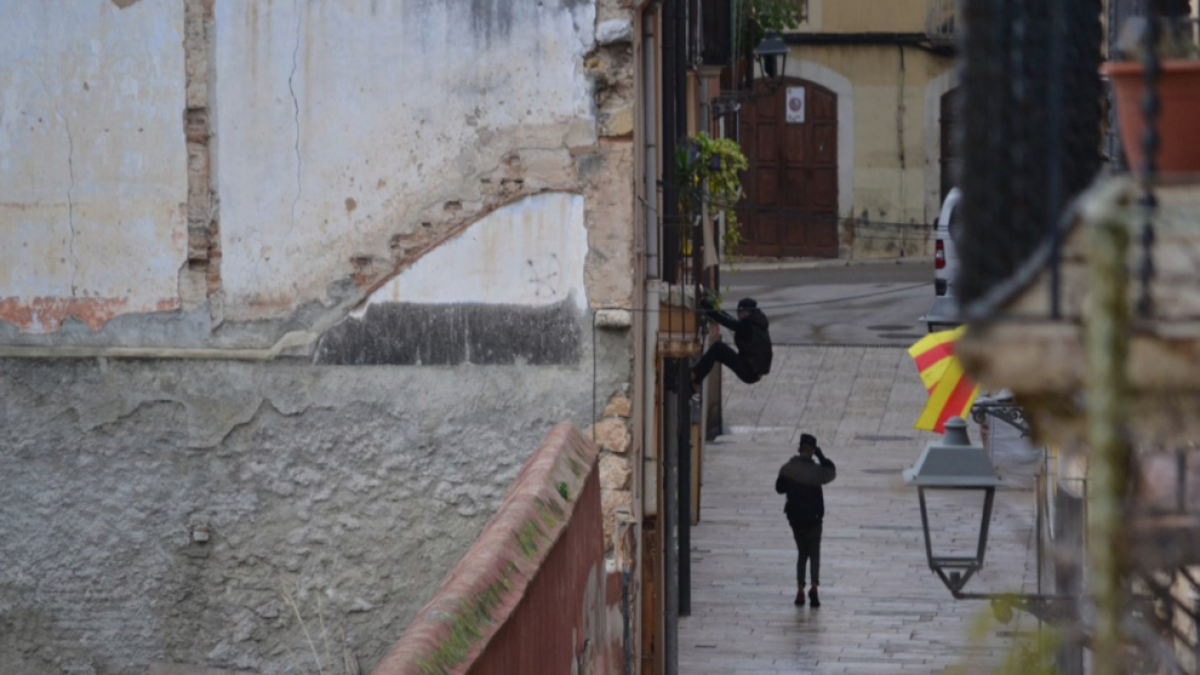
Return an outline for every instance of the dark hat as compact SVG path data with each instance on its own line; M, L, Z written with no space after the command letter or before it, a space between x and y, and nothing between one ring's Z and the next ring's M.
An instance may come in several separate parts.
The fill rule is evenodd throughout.
M804 447L807 446L816 448L817 444L817 439L812 434L802 433L800 439L800 447Z
M737 309L740 310L747 310L757 308L757 303L754 299L748 298L743 298L738 302Z

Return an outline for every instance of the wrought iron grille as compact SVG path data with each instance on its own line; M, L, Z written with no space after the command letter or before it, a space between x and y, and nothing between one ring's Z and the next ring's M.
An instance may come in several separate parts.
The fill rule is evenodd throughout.
M964 306L982 298L1012 276L1038 246L1058 233L1057 223L1064 204L1089 184L1100 167L1101 87L1098 69L1101 58L1101 0L965 0L961 105L962 162L959 180L964 195L962 206L965 225L959 245L960 266L957 290Z

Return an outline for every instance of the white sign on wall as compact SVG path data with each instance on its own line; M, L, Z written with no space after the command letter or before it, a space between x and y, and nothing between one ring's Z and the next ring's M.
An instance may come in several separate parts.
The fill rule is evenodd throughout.
M788 87L786 91L786 122L789 124L801 124L805 122L806 106L806 89L803 87Z

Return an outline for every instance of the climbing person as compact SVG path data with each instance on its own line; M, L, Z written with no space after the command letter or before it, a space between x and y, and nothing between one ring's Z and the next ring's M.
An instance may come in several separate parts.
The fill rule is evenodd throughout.
M812 608L817 608L821 605L818 592L822 530L825 511L822 486L832 482L836 477L836 468L833 462L825 457L814 436L804 433L801 437L797 455L793 457L780 469L775 488L777 493L786 494L787 500L784 510L798 550L797 575L798 592L793 604L801 607L805 604L806 565L811 568L811 587L807 595Z
M746 297L738 302L736 318L714 308L710 299L706 296L700 303L709 317L734 332L734 342L737 347L736 351L723 341L714 343L691 370L692 384L694 391L718 362L728 367L745 383L754 384L770 372L773 355L768 319L758 307L756 301Z

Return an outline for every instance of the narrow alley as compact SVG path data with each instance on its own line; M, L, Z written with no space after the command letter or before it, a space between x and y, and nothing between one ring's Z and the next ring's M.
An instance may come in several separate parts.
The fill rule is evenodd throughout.
M774 372L761 385L749 386L725 377L725 422L730 434L706 446L699 525L692 532L692 613L680 625L680 672L684 674L913 673L991 672L1010 653L1014 632L1037 626L1021 613L1011 624L997 625L986 602L956 601L926 565L916 490L904 486L899 471L913 464L931 435L911 429L926 397L915 368L904 349L851 347L777 347ZM773 491L777 469L794 453L801 432L813 433L838 469L838 479L825 488L826 513L822 554L820 609L794 607L796 551L782 510L784 499ZM1036 585L1031 492L999 491L985 569L970 583L971 592L1029 591ZM972 538L970 517L964 516L950 527L955 542ZM988 621L990 639L971 634L981 621Z

